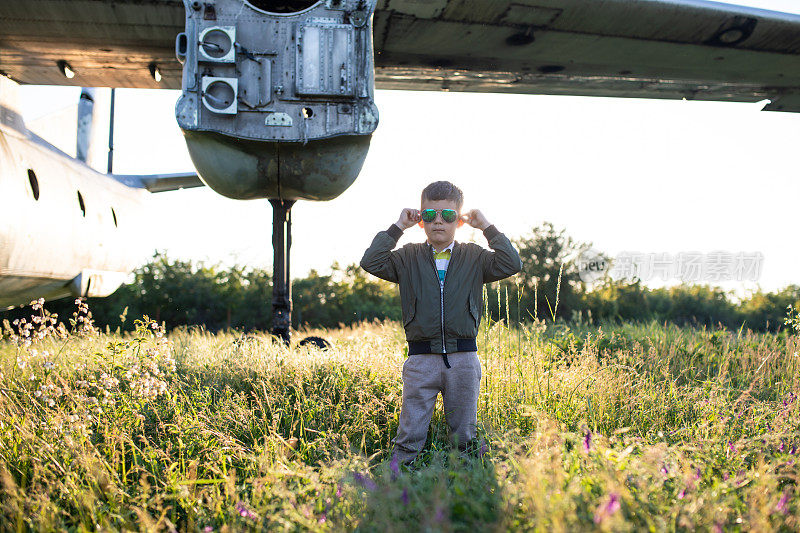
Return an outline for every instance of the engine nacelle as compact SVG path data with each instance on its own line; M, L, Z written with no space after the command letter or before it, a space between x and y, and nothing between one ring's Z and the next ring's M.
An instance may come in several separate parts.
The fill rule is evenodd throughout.
M344 192L358 176L379 118L374 101L374 79L371 20L376 0L321 0L307 9L290 13L274 13L257 8L287 4L286 0L277 1L211 0L197 1L185 0L186 30L176 40L176 54L183 65L182 94L176 105L176 118L185 135L191 158L202 180L219 194L236 199L267 198L329 200Z

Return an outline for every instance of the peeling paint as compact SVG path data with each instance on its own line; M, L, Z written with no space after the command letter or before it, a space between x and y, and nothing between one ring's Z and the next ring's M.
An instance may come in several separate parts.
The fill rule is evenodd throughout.
M559 17L563 10L559 8L513 4L510 4L500 20L502 24L542 27L548 26Z
M388 4L388 9L400 13L420 18L430 19L439 17L448 4L448 0L391 0Z
M441 75L429 68L434 61L441 68L473 71L476 75L448 83L449 90L508 91L511 84L502 81L506 72L522 74L524 81L512 84L515 91L537 93L557 89L560 94L595 94L605 96L631 96L631 85L590 81L622 75L640 81L639 97L678 97L699 84L726 88L715 95L714 90L702 91L709 99L750 101L765 95L788 101L787 95L800 93L800 16L717 3L682 0L658 1L622 0L380 0L374 16L378 87L398 87L380 73L389 68L404 68L415 73L404 81L403 89L442 90ZM174 37L184 29L184 7L180 0L96 0L89 2L52 2L46 10L33 10L24 2L5 2L0 9L0 70L17 80L28 83L180 89L181 67L174 57ZM540 84L524 77L526 70L549 64L566 65L576 81L571 92L566 81L548 79ZM720 47L709 42L721 29L724 34L736 19L758 21L750 36L739 43L736 35L728 32L723 62ZM509 47L505 40L522 28L534 27L536 42L528 46ZM77 76L67 81L53 65L62 58L76 68ZM163 78L158 85L147 71L149 63L157 62ZM550 21L547 17L556 9L561 13Z

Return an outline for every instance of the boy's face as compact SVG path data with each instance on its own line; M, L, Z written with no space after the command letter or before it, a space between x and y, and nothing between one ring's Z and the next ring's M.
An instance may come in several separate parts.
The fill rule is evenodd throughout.
M421 201L421 210L429 209L433 209L437 211L444 209L451 209L456 211L458 215L454 221L449 223L444 221L440 212L436 216L433 222L423 222L423 226L426 234L428 242L438 249L448 246L454 239L455 233L460 215L456 202L452 200L430 200L426 198Z

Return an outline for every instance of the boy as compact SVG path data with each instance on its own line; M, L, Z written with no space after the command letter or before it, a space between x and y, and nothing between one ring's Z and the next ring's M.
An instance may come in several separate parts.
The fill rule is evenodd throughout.
M493 226L478 209L460 215L464 195L459 188L446 180L429 184L421 193L421 210L403 209L397 222L377 235L361 260L361 268L378 277L399 284L404 326L408 343L408 355L402 370L403 389L401 413L393 454L403 463L411 462L424 446L437 395L441 391L451 439L463 450L469 441L476 437L477 411L481 373L477 350L476 338L483 310L482 285L508 277L522 270L520 257L508 239ZM465 222L483 231L492 252L476 244L454 242L455 230ZM423 225L427 238L426 243L411 243L393 251L403 232L416 223Z

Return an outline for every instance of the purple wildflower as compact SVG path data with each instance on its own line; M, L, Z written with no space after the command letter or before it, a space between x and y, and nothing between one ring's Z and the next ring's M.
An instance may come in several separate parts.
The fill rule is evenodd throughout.
M783 494L781 498L776 506L776 510L784 514L788 513L787 505L789 493L787 489Z
M397 455L394 455L390 463L390 469L393 475L392 478L396 477L394 476L399 475L399 459Z
M695 480L699 480L701 477L701 471L699 467L698 466L695 470Z
M607 510L612 514L618 511L620 508L619 495L613 492L609 497L609 501L607 505Z
M678 495L678 499L682 499L684 498L686 494L686 490L684 489L682 489Z
M722 475L723 481L727 481L729 477L729 474L727 473L723 473Z
M483 457L488 451L488 447L484 441L482 441L480 448L478 453L480 458L484 458Z
M594 522L595 524L599 524L606 518L605 514L600 512L601 511L596 511L594 515Z
M795 454L797 450L795 445L792 445L788 453L792 455L794 455Z
M661 471L664 476L665 474L665 476L669 474L669 471L665 464L664 466L663 463L660 470Z
M353 475L355 481L366 489L371 491L376 489L378 487L371 478L367 475L362 474L356 471Z
M779 452L783 452L784 448L784 443L782 440L781 443L778 449Z
M437 506L436 511L435 518L434 518L436 522L441 522L444 518L444 510L441 506Z
M327 514L323 513L318 520L318 523L322 524L326 522L326 515Z
M591 448L592 435L591 431L587 430L583 440L583 446L585 451L588 452Z
M724 533L724 531L722 527L719 523L715 523L713 529L714 533Z
M209 525L204 527L203 530L204 533L211 533L214 531L213 527Z
M251 511L247 508L243 502L239 501L235 506L236 510L241 517L254 520L257 518L256 514Z
M401 501L402 499L403 504L407 506L409 502L408 492L406 488L404 488L401 497Z
M340 484L337 484L337 489L335 495L337 498L341 498L342 494L342 489Z
M615 493L610 493L608 499L605 503L600 504L594 514L594 520L595 524L599 524L615 513L619 511L620 507L619 495Z

